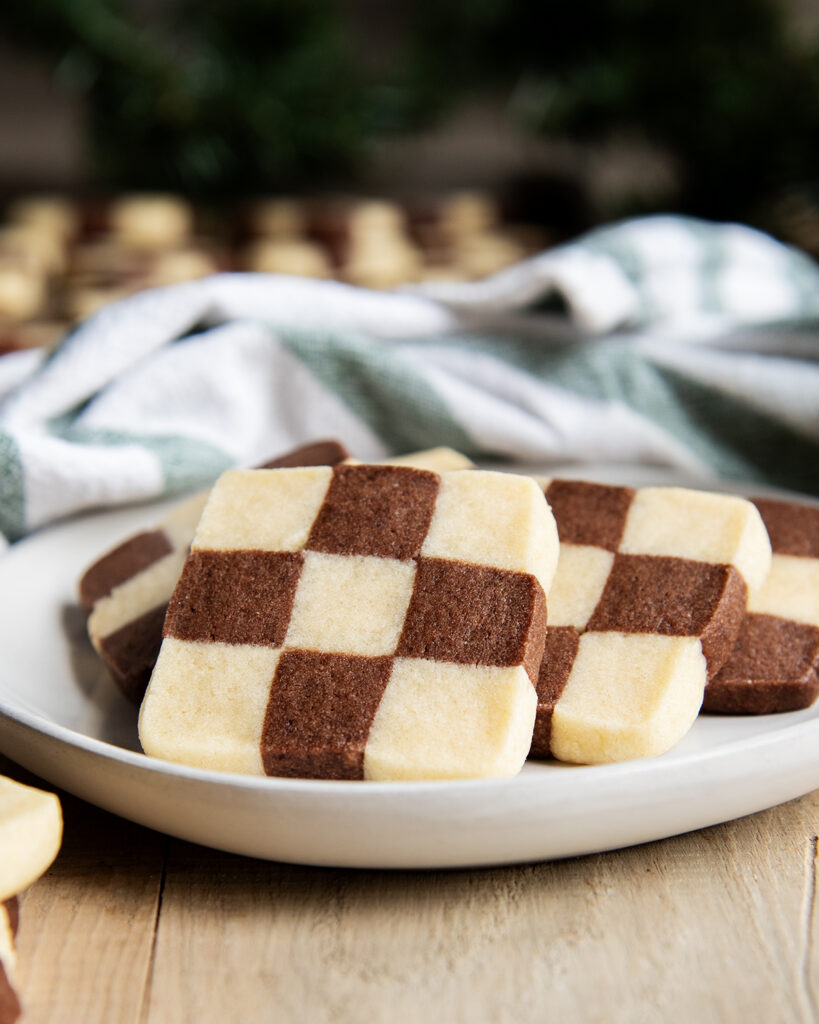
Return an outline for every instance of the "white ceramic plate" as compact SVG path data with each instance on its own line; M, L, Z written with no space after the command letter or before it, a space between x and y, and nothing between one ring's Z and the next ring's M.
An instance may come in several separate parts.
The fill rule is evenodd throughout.
M136 710L120 697L86 639L83 617L75 602L76 581L85 567L109 546L158 519L166 505L101 513L69 521L19 543L0 559L0 751L52 783L124 817L178 837L245 855L319 865L396 868L473 866L556 858L631 845L707 826L757 811L819 788L819 706L802 712L748 718L703 716L674 751L652 760L593 767L531 762L515 780L420 783L354 783L267 779L206 772L149 759L137 751ZM581 474L618 482L648 483L653 474L584 469Z

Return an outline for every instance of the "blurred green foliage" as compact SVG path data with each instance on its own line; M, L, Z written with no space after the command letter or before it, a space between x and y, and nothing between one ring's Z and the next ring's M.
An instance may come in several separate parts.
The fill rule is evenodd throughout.
M174 0L149 6L113 0L30 0L2 6L0 23L5 34L53 59L57 84L87 99L92 156L101 184L146 189L179 189L193 196L220 197L332 181L354 165L364 127L364 92L340 18L318 0Z
M7 36L52 58L57 82L84 95L90 114L90 139L101 183L132 188L172 188L207 197L336 184L353 175L370 139L423 127L468 95L492 91L506 99L508 112L536 134L593 144L625 130L669 153L679 173L675 208L697 214L753 218L754 211L785 185L815 180L819 137L819 40L794 41L779 0L406 0L402 22L408 24L400 55L386 72L368 73L348 29L349 5L307 0L28 0L2 5L0 29Z
M516 0L419 0L419 34L408 65L408 92L416 97L418 114L429 117L439 111L441 98L491 86L508 92L511 108L535 133L593 143L624 132L636 134L671 155L679 175L678 210L706 215L749 217L781 187L816 179L819 154L819 38L794 40L784 0Z

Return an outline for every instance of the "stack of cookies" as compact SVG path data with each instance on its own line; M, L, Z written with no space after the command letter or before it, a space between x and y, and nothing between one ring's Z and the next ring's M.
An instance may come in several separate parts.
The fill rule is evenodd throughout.
M316 197L310 200L277 196L219 209L198 208L183 196L168 194L131 194L118 197L76 200L63 196L24 196L8 204L0 221L0 353L23 348L54 345L75 325L107 304L148 288L195 280L220 271L249 271L335 279L372 288L392 288L413 281L459 281L480 278L541 250L548 240L536 226L505 223L498 203L489 194L455 194L404 202L362 197Z
M480 471L456 453L442 449L378 465L354 463L338 445L326 442L269 464L280 468L230 471L155 529L132 538L91 567L80 585L92 639L125 693L140 705L139 738L148 755L192 766L261 775L327 779L410 780L513 776L528 756L591 764L655 756L669 750L685 735L702 709L751 713L807 707L819 688L819 511L676 488L629 488Z

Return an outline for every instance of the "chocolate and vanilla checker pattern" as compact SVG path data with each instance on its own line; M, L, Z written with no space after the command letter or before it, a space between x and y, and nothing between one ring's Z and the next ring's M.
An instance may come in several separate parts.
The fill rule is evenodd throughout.
M88 615L88 636L123 694L134 703L140 703L158 655L167 605L180 574L194 533L209 492L203 492L179 504L154 529L141 532L125 540L95 562L84 574L79 585L80 603ZM305 445L264 464L264 468L283 468L316 465L335 465L342 461L352 462L346 449L339 441L325 440ZM473 463L460 453L444 446L392 458L388 464L413 466L437 471L472 468Z
M80 604L89 616L88 629L91 640L121 691L137 705L143 696L161 644L163 624L169 600L181 573L187 553L208 494L203 492L178 505L155 528L132 536L96 561L84 574L79 585ZM339 441L325 440L299 447L266 463L268 469L321 465L332 466L348 458L349 453Z
M166 617L162 647L140 713L140 739L147 754L200 767L277 776L372 780L509 776L519 771L528 752L536 710L535 682L542 657L545 626L545 597L559 553L555 523L535 482L524 477L479 471L435 473L401 466L343 465L332 468L227 472L214 486Z
M771 570L763 586L750 596L747 613L736 644L727 662L706 687L703 710L736 714L760 714L798 710L810 706L819 694L819 507L757 497L753 502L759 510L770 537L773 551Z
M700 709L707 677L715 675L732 650L745 614L748 591L761 587L770 566L770 544L758 510L744 499L675 488L629 488L572 480L553 479L540 481L556 519L561 542L559 563L549 597L549 623L538 685L538 708L531 755L587 764L651 756L667 751L688 731Z

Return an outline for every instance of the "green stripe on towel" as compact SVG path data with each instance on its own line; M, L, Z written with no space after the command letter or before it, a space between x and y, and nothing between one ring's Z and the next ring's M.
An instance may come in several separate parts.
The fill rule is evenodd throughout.
M209 483L234 464L234 459L225 451L203 440L179 435L154 435L96 428L68 427L55 435L68 442L89 445L117 446L134 445L144 448L156 457L163 471L165 492L171 493L186 490Z
M13 437L6 433L0 431L0 532L10 540L15 540L25 533L25 501L23 463L18 447Z
M666 432L719 475L739 481L758 482L819 494L819 447L774 418L755 409L748 403L655 363L628 338L618 337L578 343L544 343L538 339L454 337L419 343L442 349L475 352L496 358L499 363L514 366L545 383L584 397L621 403Z
M343 333L278 329L277 333L285 347L309 368L317 379L370 427L389 448L398 453L440 445L448 445L467 454L476 454L475 443L452 416L447 406L425 377L408 361L401 356L400 343L375 340Z

